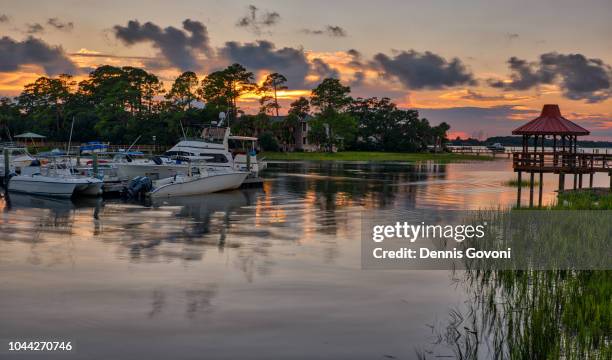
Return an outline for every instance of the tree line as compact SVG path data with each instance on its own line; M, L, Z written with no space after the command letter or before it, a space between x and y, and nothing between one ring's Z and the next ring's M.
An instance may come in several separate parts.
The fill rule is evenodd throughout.
M308 141L325 149L335 148L390 151L423 151L429 146L445 143L449 126L445 123L433 127L414 110L399 109L389 98L352 98L350 88L334 78L326 78L313 89L309 98L302 97L291 103L286 116L280 116L279 92L287 89L287 77L278 73L270 73L260 85L256 83L254 74L238 63L221 70L213 72L201 79L193 72L185 72L179 75L167 90L157 76L141 68L104 65L93 70L86 79L78 82L71 76L66 74L55 77L44 76L25 86L18 97L0 99L0 137L5 138L23 132L35 132L45 135L49 140L66 141L74 125L73 140L77 142L100 140L123 144L130 143L140 136L140 143L175 144L185 131L190 135L198 134L202 126L207 126L218 120L220 112L225 112L235 134L259 136L266 147L286 149L295 143L297 131L303 122L308 121ZM245 114L238 105L238 99L247 93L258 94L260 108L257 114Z

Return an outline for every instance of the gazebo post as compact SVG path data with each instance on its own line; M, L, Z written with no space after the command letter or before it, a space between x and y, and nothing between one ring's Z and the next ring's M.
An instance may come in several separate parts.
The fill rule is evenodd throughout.
M563 135L561 136L562 142L562 151L564 154L566 150L565 147L565 135Z

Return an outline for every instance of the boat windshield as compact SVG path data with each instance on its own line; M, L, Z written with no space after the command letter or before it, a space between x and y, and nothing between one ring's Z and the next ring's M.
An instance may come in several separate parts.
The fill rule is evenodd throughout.
M201 135L201 139L205 140L206 142L219 144L223 144L226 136L227 128L213 127L203 128Z

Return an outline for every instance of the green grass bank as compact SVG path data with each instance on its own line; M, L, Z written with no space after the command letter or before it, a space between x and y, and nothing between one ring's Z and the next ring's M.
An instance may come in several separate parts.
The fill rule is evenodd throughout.
M265 152L261 154L268 160L291 161L406 161L410 162L429 161L434 161L442 163L455 162L471 160L492 160L493 158L489 156L479 155L481 156L447 153L406 153L384 152L347 151L334 153L324 152Z

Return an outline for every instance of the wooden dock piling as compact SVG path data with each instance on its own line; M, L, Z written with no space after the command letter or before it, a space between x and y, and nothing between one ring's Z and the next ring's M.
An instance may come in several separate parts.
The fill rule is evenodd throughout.
M532 208L533 206L534 187L534 172L530 172L530 182L529 187L530 185L529 203L529 207Z
M540 172L539 175L539 192L538 203L538 207L542 207L543 191L543 172Z
M522 172L520 171L518 171L518 181L517 200L517 206L519 209L521 205L521 201L522 183ZM612 182L612 178L611 176L611 180Z

